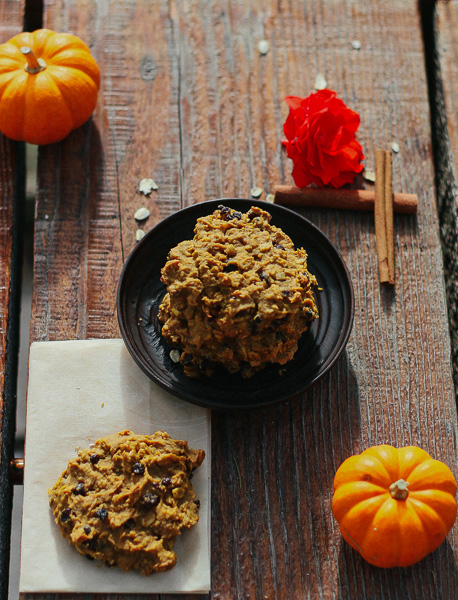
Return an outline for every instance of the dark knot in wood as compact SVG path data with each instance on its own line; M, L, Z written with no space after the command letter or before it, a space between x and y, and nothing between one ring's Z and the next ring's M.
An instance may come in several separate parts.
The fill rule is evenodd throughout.
M158 66L156 62L152 56L146 55L142 60L140 64L140 72L142 79L146 81L150 81L154 80L157 74L158 70Z

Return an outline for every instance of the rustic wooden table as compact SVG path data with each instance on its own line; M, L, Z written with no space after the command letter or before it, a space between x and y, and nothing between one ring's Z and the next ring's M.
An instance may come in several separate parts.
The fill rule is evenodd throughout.
M457 473L456 439L457 421L437 197L421 9L428 24L436 16L429 4L402 0L379 2L331 0L315 3L300 0L126 1L55 0L44 2L43 25L51 29L76 33L88 43L101 68L102 80L98 106L92 119L61 143L39 148L31 341L120 337L116 314L116 289L123 263L135 244L135 210L143 204L152 211L145 230L184 206L212 198L247 197L255 185L270 193L277 184L291 183L291 165L282 148L282 126L288 112L284 96L311 94L317 73L362 117L358 138L364 148L367 168L374 167L374 148L399 144L400 151L393 157L395 191L418 193L419 208L417 216L395 216L396 286L389 290L378 283L373 214L306 208L298 211L320 227L339 248L351 272L355 293L355 320L348 346L330 372L310 390L291 401L265 409L239 414L212 413L212 590L207 598L290 600L302 598L454 599L458 596L457 527L438 550L411 568L383 570L369 565L343 541L331 512L333 475L344 459L374 444L419 445ZM1 270L0 361L8 363L10 272L14 179L20 146L0 137L1 176L0 199ZM22 26L12 14L22 3L0 0L2 42ZM143 177L154 177L159 189L146 198L137 191ZM269 41L270 51L263 56L257 48L261 39ZM7 407L6 382L0 378L3 407ZM368 189L372 184L359 177L355 186ZM2 420L2 443L10 433ZM4 472L9 454L2 454Z
M431 52L434 62L430 79L432 92L433 137L435 132L436 175L439 217L441 225L447 299L449 307L449 318L452 346L452 356L455 379L455 387L458 391L458 219L458 35L458 0L437 3L437 11L430 18L431 28Z
M0 440L1 444L0 467L0 598L6 598L8 590L8 575L13 488L13 482L10 472L10 463L13 457L15 422L17 366L19 335L19 312L22 232L20 215L24 204L24 188L25 175L24 164L25 154L23 145L14 143L0 134ZM21 2L7 2L0 0L0 44L22 30L24 4Z

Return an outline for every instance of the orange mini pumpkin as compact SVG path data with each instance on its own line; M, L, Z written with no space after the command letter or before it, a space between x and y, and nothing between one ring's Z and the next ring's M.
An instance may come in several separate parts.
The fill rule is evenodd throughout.
M74 34L58 33L45 29L41 29L31 33L21 33L0 46L0 131L12 139L37 144L47 144L59 141L88 120L95 108L100 81L100 71L86 44Z
M436 549L444 540L456 519L457 507L455 499L457 484L449 468L443 463L433 459L422 449L412 446L397 449L388 445L380 445L368 449L361 454L350 457L342 463L335 476L332 509L344 539L371 564L381 567L409 566L417 562Z

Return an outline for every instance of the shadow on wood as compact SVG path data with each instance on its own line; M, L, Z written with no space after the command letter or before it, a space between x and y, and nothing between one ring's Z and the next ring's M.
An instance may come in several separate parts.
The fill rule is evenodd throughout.
M418 598L418 581L423 583L423 598L453 598L454 594L457 571L453 551L447 540L433 553L411 567L386 569L373 566L367 562L348 544L342 538L339 553L339 592L338 597L342 600L352 600L356 598L370 598L374 600L394 600L398 598ZM449 572L449 578L440 575Z

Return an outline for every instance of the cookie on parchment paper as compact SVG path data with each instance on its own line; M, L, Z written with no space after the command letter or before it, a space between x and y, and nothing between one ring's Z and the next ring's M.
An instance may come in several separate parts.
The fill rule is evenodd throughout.
M62 535L83 555L104 561L107 566L118 566L125 571L138 570L146 575L171 569L175 566L177 559L172 547L182 530L189 529L198 522L198 510L200 505L190 481L192 471L201 464L205 456L204 450L191 450L186 441L174 440L167 433L159 431L151 435L137 435L128 430L96 440L93 448L79 450L77 457L69 462L67 468L48 493L51 508Z

